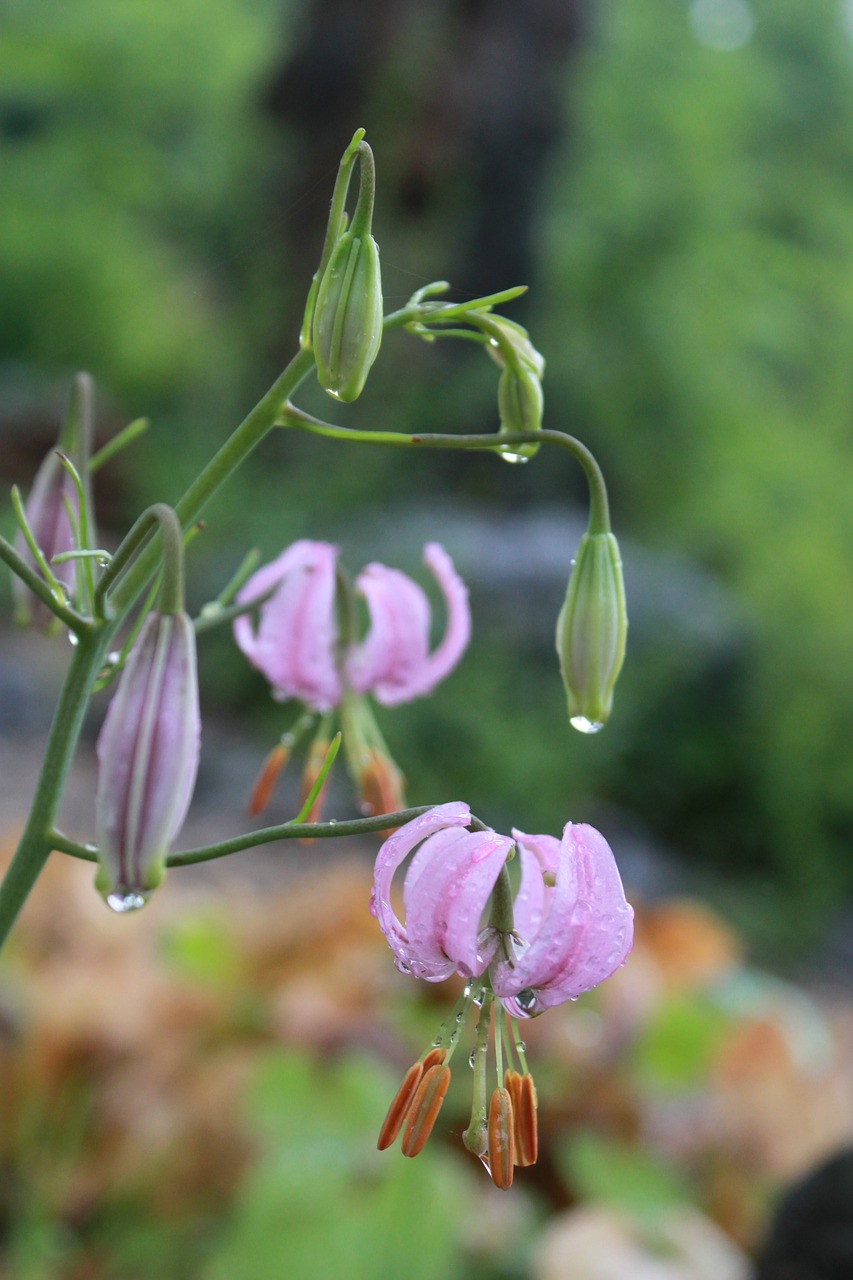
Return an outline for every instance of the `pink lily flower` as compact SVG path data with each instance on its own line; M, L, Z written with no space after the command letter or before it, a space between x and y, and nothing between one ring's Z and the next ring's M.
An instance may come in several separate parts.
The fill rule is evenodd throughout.
M377 858L370 906L401 970L434 983L457 973L467 978L465 989L426 1052L411 1066L391 1104L379 1134L379 1149L390 1147L402 1131L402 1154L415 1157L422 1149L436 1121L450 1081L450 1061L471 1007L477 1009L471 1120L462 1137L467 1148L480 1159L500 1189L512 1186L514 1168L535 1164L538 1148L536 1092L517 1023L596 986L624 962L633 942L633 912L626 900L612 852L603 837L590 826L566 824L562 839L514 831L512 840L488 830L469 832L470 810L460 801L432 808L396 831L383 844ZM390 904L393 875L412 853L403 886L404 921ZM512 890L505 868L513 846L519 850L520 878L510 913ZM489 1086L489 1039L494 1047L494 1078Z
M373 562L356 578L355 589L367 602L371 623L365 638L340 654L336 610L336 546L305 540L293 544L277 559L251 576L236 598L245 604L274 589L261 606L256 630L248 615L241 615L233 624L236 642L249 661L267 677L277 699L297 698L319 713L338 706L347 687L357 693L371 692L384 705L395 705L428 694L456 666L470 638L470 616L466 588L445 551L437 544L426 545L423 559L440 586L447 610L447 631L434 652L429 652L430 605L422 589L404 573Z
M633 911L627 902L613 855L604 837L586 824L566 824L561 842L548 835L527 835L513 830L513 840L490 831L467 832L471 812L463 802L451 802L432 809L398 829L383 845L376 860L371 906L400 969L430 981L442 981L455 972L467 977L479 977L490 967L490 986L509 1014L521 1019L576 997L610 976L624 961L633 943ZM513 905L513 934L502 940L483 915L514 842L521 859L521 882ZM391 883L396 869L419 844L404 881L405 924L399 920L390 904Z

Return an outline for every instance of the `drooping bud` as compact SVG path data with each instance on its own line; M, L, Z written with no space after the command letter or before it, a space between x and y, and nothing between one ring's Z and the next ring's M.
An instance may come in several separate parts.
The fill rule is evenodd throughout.
M339 237L319 285L313 319L312 340L320 385L336 400L352 402L360 395L381 343L383 310L378 246L369 231L359 235L355 226Z
M498 402L500 418L500 433L537 431L542 427L543 397L541 381L531 366L519 361L515 364L508 364L501 375L498 387ZM502 456L511 461L526 460L535 455L540 446L537 442L506 446Z
M478 322L492 338L486 349L503 370L498 384L498 404L500 419L499 433L529 432L539 430L542 424L543 406L542 378L545 366L544 358L533 345L525 327L503 317L489 313ZM523 462L536 455L540 446L534 443L507 446L501 450L501 456L508 462Z
M79 511L78 494L72 477L55 450L51 450L40 466L24 509L27 523L56 580L72 595L75 581L76 569L73 560L50 565L54 556L74 550L74 539L70 511L76 519ZM16 621L23 625L47 626L55 618L48 608L36 598L17 576L13 575L13 594ZM39 573L39 567L23 535L19 531L15 541L16 549L27 564Z
M109 708L97 744L99 768L96 801L96 834L100 867L95 883L113 910L123 912L139 909L162 879L168 850L183 823L194 787L199 760L200 730L195 635L191 619L184 611L170 613L152 612L146 619L132 649Z
M624 660L627 629L627 616L621 560L618 544L613 533L588 533L582 538L568 584L566 597L557 621L556 644L564 686L567 692L570 721L574 727L585 733L598 732L611 714L614 687Z

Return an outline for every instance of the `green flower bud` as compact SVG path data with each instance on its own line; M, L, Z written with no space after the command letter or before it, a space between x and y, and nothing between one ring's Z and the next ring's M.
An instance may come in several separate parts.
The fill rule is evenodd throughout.
M541 427L543 408L543 396L540 378L532 366L520 360L517 364L507 363L500 377L498 388L498 403L500 418L500 433L536 431ZM501 456L510 461L525 461L536 454L540 446L534 443L505 446Z
M612 533L584 533L569 580L565 602L557 620L556 643L563 681L568 697L569 717L574 728L586 733L597 732L608 719L612 708L613 690L624 660L627 628L627 617L621 561L617 540Z
M320 385L335 399L347 402L355 400L361 393L371 366L377 356L382 336L383 305L378 247L371 235L357 236L350 230L341 235L334 248L318 288L312 328L312 341Z

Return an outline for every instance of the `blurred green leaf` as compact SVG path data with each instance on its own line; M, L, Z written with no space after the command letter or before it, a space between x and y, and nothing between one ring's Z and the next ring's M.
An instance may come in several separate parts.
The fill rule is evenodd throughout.
M249 1176L204 1280L315 1280L319 1276L346 1276L348 1280L395 1280L404 1273L408 1280L450 1280L455 1274L461 1224L472 1210L471 1183L460 1166L435 1147L413 1160L402 1160L398 1151L380 1153L375 1149L376 1133L395 1086L369 1062L353 1058L327 1063L296 1053L275 1054L264 1064L252 1093L252 1125L261 1148L260 1160Z
M559 1167L571 1192L584 1200L598 1201L641 1216L651 1215L690 1203L691 1198L685 1178L681 1172L665 1164L646 1150L589 1131L576 1133L558 1152Z
M661 1089L698 1087L703 1083L716 1051L730 1023L730 1019L704 997L679 996L663 1002L643 1027L633 1048L632 1061L641 1081Z

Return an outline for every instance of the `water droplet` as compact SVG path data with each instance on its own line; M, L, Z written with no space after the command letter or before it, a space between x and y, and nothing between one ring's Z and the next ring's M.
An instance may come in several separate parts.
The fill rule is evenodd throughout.
M330 819L326 822L328 826L332 826L337 825L337 821L338 820Z
M404 961L400 960L398 963L398 967L400 971L407 974L411 972L411 966Z
M85 850L90 853L95 854L97 853L97 846L93 843L89 842L84 845Z
M134 891L130 891L125 893L115 892L108 895L106 901L111 910L120 914L128 913L140 910L145 906L149 895Z
M78 637L76 633L72 631L68 631L68 638L69 642L72 647L77 647L78 643Z
M471 997L471 986L469 982L464 988L463 995L466 1000Z
M536 994L531 988L525 988L518 993L516 997L517 1002L520 1008L526 1012L530 1011L536 1002Z
M458 1011L455 1017L456 1024L461 1024L464 1018L464 1011Z
M529 458L523 455L509 451L507 448L500 451L500 457L505 461L511 464L524 464L528 462Z
M476 1059L476 1052L472 1051L468 1059L469 1066L473 1069L475 1065Z
M526 1043L522 1040L518 1040L518 1048L522 1053L526 1052Z
M584 734L593 734L597 733L604 727L603 722L593 721L582 715L571 717L570 722L573 728Z
M442 1039L441 1035L437 1035L432 1042L433 1046L437 1048L442 1046Z
M104 662L105 667L112 668L118 665L121 656L118 651L112 651L106 655Z
M97 556L96 559L96 563L99 568L104 569L109 566L110 560L110 556Z
M473 1004L479 1008L483 1005L485 998L485 989L481 989L473 996Z

